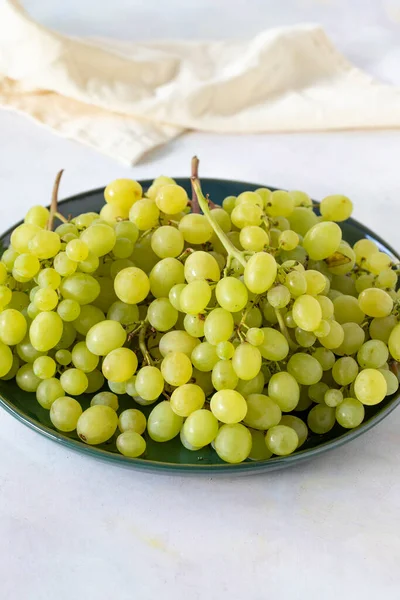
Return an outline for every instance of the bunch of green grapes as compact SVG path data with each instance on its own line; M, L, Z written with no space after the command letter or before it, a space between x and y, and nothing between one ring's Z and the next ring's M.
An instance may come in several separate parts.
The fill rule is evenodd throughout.
M21 390L34 393L41 406L49 411L52 423L60 432L76 432L85 444L101 444L115 436L118 450L127 457L138 457L146 453L146 438L163 443L179 435L184 447L195 452L210 444L223 462L236 463L291 454L306 442L310 432L323 436L336 425L347 430L361 425L365 406L377 404L398 389L397 362L400 358L400 327L398 320L397 265L369 239L360 240L352 248L343 238L339 223L351 216L352 202L340 194L322 199L318 217L308 194L263 188L223 199L222 207L209 206L197 179L193 179L195 197L191 204L185 190L168 177L158 177L145 192L136 180L116 179L105 188L106 203L98 213L84 213L68 221L56 212L61 223L52 231L53 214L41 206L33 206L11 236L11 242L0 261L0 378L15 379ZM133 406L119 413L119 395L129 395ZM91 406L83 411L79 399L83 394L91 397ZM154 404L147 421L139 406Z

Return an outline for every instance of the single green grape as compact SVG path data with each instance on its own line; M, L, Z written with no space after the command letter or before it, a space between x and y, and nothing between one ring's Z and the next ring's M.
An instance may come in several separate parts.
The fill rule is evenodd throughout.
M364 418L365 414L365 410L363 404L358 400L350 397L344 399L336 408L335 414L337 422L343 427L349 429L357 427L361 424Z
M294 452L299 444L299 439L295 430L291 427L284 425L277 425L269 429L265 436L266 445L271 452L279 456L285 456Z
M192 447L197 448L201 448L212 442L216 437L218 433L218 420L209 410L199 409L190 414L185 421L182 430L185 438Z
M235 389L238 383L239 379L233 368L231 360L219 360L214 366L212 370L212 383L215 390L218 391L225 389Z
M190 357L195 347L200 343L198 339L190 335L186 331L174 330L164 334L160 339L159 344L159 350L162 357L164 357L171 352L180 352Z
M247 407L247 412L243 422L251 428L265 431L271 427L279 424L282 415L281 410L277 403L267 396L262 394L251 394L246 397Z
M46 352L56 346L59 342L63 333L63 322L58 314L50 311L45 311L38 314L33 320L30 326L29 333L30 341L35 349L42 352Z
M379 403L383 400L387 393L387 385L386 380L382 373L375 369L367 368L360 372L354 382L354 391L357 399L364 405L374 405Z
M308 426L312 432L319 434L324 434L331 430L335 423L335 409L325 405L321 404L316 404L310 411L308 415L307 422Z
M104 443L114 435L118 425L118 417L115 411L111 407L103 405L94 405L85 410L79 417L76 427L79 438L86 443L92 445L96 445Z
M183 418L175 413L172 409L170 402L166 401L162 401L153 408L148 418L147 424L147 428L150 438L157 442L164 442L173 439L179 432L183 424Z
M325 394L324 399L325 404L330 407L334 408L338 406L343 400L343 394L341 390L335 389L328 389Z
M230 312L238 312L244 309L248 302L248 291L242 281L233 277L225 277L217 283L215 293L216 291L216 297L219 304L222 308Z
M338 359L333 366L332 371L332 375L335 382L341 386L346 386L354 381L358 374L359 368L357 363L355 359L349 356Z
M33 371L35 375L41 379L48 379L54 377L56 370L56 362L50 357L46 356L42 356L35 359L33 363Z
M57 429L64 432L70 432L75 430L79 419L82 414L82 409L79 403L73 398L66 396L62 396L53 401L50 407L50 420Z
M232 358L235 351L235 346L229 341L223 341L219 343L218 343L216 347L216 353L218 357L222 360L228 360Z
M122 347L126 339L126 332L118 321L104 320L92 326L87 333L86 340L86 345L91 352L99 356L105 356L115 349Z
M235 464L242 462L248 457L251 451L252 441L252 437L247 427L239 423L233 424L225 424L219 429L214 441L214 447L216 452L221 459L228 463Z
M79 395L85 392L88 386L88 382L86 374L82 370L74 368L69 368L61 374L60 378L60 382L65 392L74 396Z
M108 353L103 359L102 368L102 372L106 379L116 382L126 381L132 377L136 371L138 364L138 360L136 355L130 348L116 348Z
M192 364L187 355L180 352L171 352L165 356L165 357L161 363L161 373L165 381L169 384L175 386L181 386L188 382L192 375Z
M98 393L94 396L91 401L91 406L99 405L103 405L108 406L114 410L117 411L119 407L118 396L111 392L104 391Z
M243 380L249 380L255 377L261 369L262 357L260 349L246 342L244 342L237 347L232 358L232 366L238 377Z
M143 437L134 431L127 431L122 433L117 437L116 444L118 451L125 456L132 458L135 458L140 456L145 452L146 448L146 443Z
M197 345L196 345L191 354L191 360L194 367L200 371L204 372L211 371L219 359L216 351L216 347L208 342L203 342Z
M300 395L300 388L298 383L294 377L288 372L283 371L273 374L268 384L268 395L280 408L284 412L289 412L295 409L299 401Z
M178 415L182 417L187 417L196 410L202 409L205 401L205 395L203 390L198 385L192 384L185 384L176 388L172 394L170 401L172 410Z
M20 343L25 338L27 330L27 322L24 316L16 309L9 308L0 313L0 341L9 346L16 345Z
M323 371L321 365L316 358L305 353L300 352L292 355L287 364L287 370L296 380L299 384L306 385L311 385L317 383L321 379Z

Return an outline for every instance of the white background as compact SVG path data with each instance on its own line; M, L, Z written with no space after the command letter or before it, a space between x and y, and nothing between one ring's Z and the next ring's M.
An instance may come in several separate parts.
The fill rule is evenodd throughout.
M349 445L293 469L262 476L242 477L185 478L148 475L108 465L74 454L32 432L1 410L0 416L0 597L9 600L67 600L78 598L89 600L211 599L288 600L375 599L398 600L400 593L399 559L400 555L400 413L399 409L382 424ZM2 230L23 216L30 203L48 203L55 172L65 167L61 197L102 185L119 176L152 177L161 174L188 175L191 155L200 155L202 175L237 179L306 190L316 198L339 191L355 200L355 216L400 250L399 228L400 218L400 131L244 136L220 136L192 133L153 153L131 170L78 144L58 138L18 115L0 111L0 213ZM270 26L309 21L322 23L343 54L381 80L400 85L400 2L395 0L168 0L101 0L25 0L24 5L46 25L72 35L114 36L123 39L170 37L216 38L251 35Z

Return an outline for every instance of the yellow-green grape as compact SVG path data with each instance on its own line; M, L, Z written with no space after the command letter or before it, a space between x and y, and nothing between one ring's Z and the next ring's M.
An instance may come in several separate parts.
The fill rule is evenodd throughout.
M240 234L240 243L243 248L244 249L249 251L258 252L262 251L269 243L269 237L266 231L260 227L256 226L248 226L241 229Z
M223 341L219 343L218 343L216 347L216 353L218 357L222 360L228 360L232 358L235 351L235 347L231 342L227 341Z
M86 273L93 273L99 268L100 262L99 258L90 251L88 256L85 260L81 261L77 265L77 270ZM114 261L111 266L111 268L114 266L117 261ZM131 261L129 261L129 264L123 266L131 266Z
M305 236L308 231L316 224L318 223L318 217L313 211L306 207L299 206L294 208L293 212L289 215L288 219L290 224L291 229L301 236Z
M216 282L220 280L220 271L219 266L215 258L211 255L202 251L196 251L190 255L185 262L184 269L184 277L189 284L192 281L204 279Z
M307 281L304 274L301 272L296 271L292 271L286 275L285 281L285 285L288 289L291 295L296 298L306 293L307 289Z
M216 346L218 343L229 340L232 335L234 326L234 321L231 313L222 308L216 308L210 312L206 318L204 326L204 333L206 341Z
M113 436L118 426L118 417L115 411L108 406L102 405L96 405L88 408L80 415L76 427L79 438L86 443L92 445L100 444L105 442Z
M188 443L195 448L200 448L205 446L212 442L216 437L218 433L218 419L208 410L200 409L191 413L187 418L183 426L183 434Z
M252 190L243 192L236 198L235 203L236 206L240 204L246 204L255 205L261 208L265 207L264 206L263 193L258 193L258 191L253 192ZM267 189L266 191L270 193Z
M342 237L341 229L336 223L329 221L318 223L308 230L303 239L303 246L311 259L316 260L322 260L327 258L336 252L340 244Z
M168 298L157 298L152 302L151 302L148 308L147 317L151 326L158 331L164 332L172 328L176 324L178 317L178 312L170 302Z
M282 232L279 236L279 248L286 251L290 251L296 248L299 243L299 236L293 231L289 229Z
M4 377L9 372L12 367L13 363L13 356L11 351L9 347L0 340L0 377Z
M305 347L309 347L313 346L316 340L316 335L312 332L306 331L298 327L296 327L295 332L295 337L296 341L300 346Z
M148 274L157 263L159 258L153 251L151 247L151 235L146 235L140 239L136 242L134 252L132 258L134 265L143 270Z
M236 464L244 461L249 455L251 451L252 437L249 430L243 425L239 423L234 424L226 424L221 427L218 432L214 442L214 448L219 457L224 461L232 464Z
M29 304L29 299L27 295L23 292L17 291L13 291L12 294L11 301L8 303L7 308L8 309L12 308L17 310L21 312L25 310Z
M14 279L17 273L20 278L24 278L27 280L32 279L38 272L40 268L40 263L37 257L30 254L25 253L19 255L15 260L13 269L13 273Z
M69 350L61 349L63 350L58 350L55 354L55 358L57 362L58 363L63 366L66 366L70 364L72 360L72 355L70 351Z
M61 223L55 230L55 231L60 237L61 239L65 238L63 237L68 234L79 235L79 232L77 227L74 223L70 222L66 223Z
M239 345L235 350L235 352L232 358L232 364L235 371L239 378L243 380L249 380L254 378L259 372L261 368L262 356L259 348L253 346L246 342Z
M114 230L117 238L126 238L130 240L135 244L138 239L139 235L139 231L137 227L133 223L129 221L121 221L116 223Z
M358 325L354 323L345 323L342 327L344 336L343 340L340 346L335 349L336 354L343 355L351 355L357 352L361 347L365 340L365 334L363 329ZM325 338L320 341L323 343Z
M351 357L344 357L337 360L333 366L332 371L332 375L335 382L341 386L346 386L353 382L357 376L359 370L358 365L355 359ZM363 366L360 362L361 368Z
M265 395L261 394L251 394L246 397L247 405L247 412L243 422L251 428L265 431L271 427L279 424L282 415L280 407L272 399Z
M191 360L194 367L200 371L204 372L211 371L219 359L217 355L215 346L214 346L208 342L203 342L195 346L191 354Z
M180 306L180 310L188 314L197 314L203 311L209 303L211 298L211 289L207 282L202 280L189 282L181 292L179 300Z
M330 370L334 364L336 359L334 353L329 349L321 347L316 347L318 348L313 349L313 357L317 359L321 366L324 371Z
M99 223L101 224L93 224L81 233L81 239L86 245L91 253L96 256L99 257L103 256L111 252L115 244L116 236L113 228L108 225Z
M118 396L111 392L101 392L92 397L91 406L98 405L103 405L108 406L114 410L117 411L119 407Z
M397 285L398 277L396 272L390 269L383 269L379 274L376 280L376 286L382 289L396 289Z
M181 231L171 226L162 226L155 230L151 237L151 246L156 255L161 258L176 257L182 253L184 246L184 237Z
M244 397L247 398L249 394L254 394L261 393L263 390L265 382L265 378L263 373L264 372L260 371L257 376L250 380L239 380L239 381L235 389Z
M301 207L312 208L312 201L308 194L302 191L294 190L288 192L290 196L293 200L295 208L296 207Z
M40 271L37 277L38 285L42 288L46 288L48 287L54 290L58 289L61 282L61 277L59 273L55 269L51 268L47 268Z
M40 313L40 311L32 301L28 306L26 312L28 317L32 320Z
M147 428L150 438L157 442L165 442L174 438L179 432L183 423L183 418L175 413L172 409L169 401L162 401L153 408L148 418L147 424Z
M89 254L89 248L83 240L79 239L73 239L66 245L65 251L68 257L72 260L78 262L85 261Z
M230 217L233 224L240 229L250 226L258 226L261 224L262 218L263 213L261 208L255 204L241 203L235 206L231 213Z
M87 213L82 213L73 219L72 220L72 224L76 226L76 228L83 229L85 229L89 227L95 220L99 218L99 214L94 212L85 212Z
M62 396L53 401L50 408L50 420L57 429L64 432L70 432L75 430L79 419L82 414L82 409L79 403L73 398L66 396Z
M136 458L140 456L145 452L146 448L146 443L143 437L137 433L133 431L127 431L122 433L117 437L116 444L118 451L124 456L132 458Z
M308 387L308 396L313 402L322 404L324 401L324 397L327 390L328 392L329 386L324 382L321 381Z
M51 406L56 399L64 396L64 391L59 380L55 378L48 378L50 379L45 379L40 382L36 390L36 396L37 400L42 407L49 410Z
M185 242L192 244L203 244L207 242L211 239L213 233L213 229L204 215L191 213L182 218L179 223L179 231Z
M60 382L64 390L68 394L75 395L80 395L86 391L88 384L87 376L82 370L74 368L70 368L63 372L60 377Z
M264 337L262 344L258 348L263 358L272 361L280 361L287 357L289 350L289 345L284 335L279 331L269 327L262 329Z
M361 368L372 368L377 369L383 366L389 358L389 351L387 345L380 340L369 340L362 345L357 354L357 360Z
M376 279L374 275L365 273L361 275L357 278L355 282L355 286L357 294L359 294L363 291L368 288L371 288L375 283L375 279ZM382 286L377 286L380 287Z
M40 384L41 379L38 378L34 373L32 364L28 363L20 367L16 375L16 382L18 386L23 390L27 392L35 392Z
M358 241L354 244L353 249L356 255L356 261L359 266L365 261L373 254L379 252L379 250L375 243L371 240L363 239Z
M104 378L102 374L98 369L94 369L94 370L87 374L88 386L85 393L88 394L96 393L98 391L103 387L104 383Z
M83 273L74 273L74 274L64 278L61 283L59 288L62 298L74 300L81 305L90 304L97 299L101 291L101 289L99 281L89 274Z
M0 285L2 285L6 282L8 275L6 265L5 267L4 263L0 262Z
M328 196L323 199L320 204L320 212L324 219L328 221L341 222L347 220L351 216L353 209L353 205L350 199L346 196L337 194Z
M115 349L122 347L126 339L126 332L118 321L104 320L92 326L87 334L86 341L86 345L91 352L99 356L105 356Z
M80 312L79 317L72 323L77 332L82 335L86 335L90 329L92 327L96 324L105 319L105 315L100 309L92 305L83 305Z
M223 209L230 215L232 211L236 204L237 197L233 196L228 196L223 200L222 205Z
M255 294L260 294L266 292L273 284L275 280L277 272L277 265L275 259L272 255L265 253L256 253L247 261L244 273L244 281L248 289Z
M219 360L214 366L212 370L212 384L216 391L219 391L225 389L233 389L237 386L239 379L233 368L231 360Z
M31 254L40 259L47 259L55 257L60 250L61 242L59 235L53 231L45 230L40 230L29 242L28 247Z
M381 372L375 369L368 368L361 371L358 375L354 383L354 391L357 399L364 405L374 405L379 403L383 400L387 393L387 385L385 377L383 376Z
M113 181L105 187L104 195L106 202L111 205L115 205L123 209L128 210L137 201L142 197L142 187L138 182L130 179L124 179L120 178Z
M313 331L314 335L318 338L323 338L327 336L330 332L330 330L331 326L329 321L325 320L321 320L320 325Z
M158 399L158 397L162 394L164 387L164 379L159 369L153 366L143 366L137 373L135 383L135 387L138 394L142 399L148 402L152 402Z
M153 200L144 197L133 205L129 212L129 220L134 223L139 230L144 231L151 229L157 225L158 223L160 212L156 204Z
M329 322L330 326L330 330L328 334L320 339L320 343L326 348L330 350L335 349L340 347L344 340L345 335L343 326L333 320Z
M159 176L154 180L152 184L148 189L146 193L146 196L150 198L155 199L156 196L161 187L166 185L169 184L175 184L175 180L171 178L166 176Z
M56 346L59 342L63 333L63 322L58 314L50 311L45 311L38 314L31 323L29 331L30 342L35 349L41 352L46 352Z
M281 216L285 217L289 217L293 211L294 207L294 201L291 195L287 192L280 190L278 190L271 193L265 205L265 208L268 215L274 217Z
M37 226L41 228L45 227L48 221L50 214L48 209L39 205L37 205L30 208L26 214L24 221L27 224L32 224Z
M311 385L317 383L321 379L323 372L320 363L311 355L300 352L292 355L287 364L287 370L296 380L299 384L306 385Z
M184 318L184 325L185 331L195 338L204 337L204 329L205 319L204 315L197 314L197 315L186 314Z
M130 348L116 348L106 355L102 364L102 372L106 379L116 382L121 382L126 381L134 375L138 365L138 360L135 353Z
M274 308L279 308L277 309L283 308L289 304L291 297L290 291L285 285L279 285L269 289L267 293L267 299L270 305Z
M249 328L246 334L246 341L252 345L255 346L259 346L263 343L264 339L264 332L260 328L252 327L253 328Z
M60 252L54 259L53 265L56 272L63 277L73 274L76 270L78 263L69 259L65 252Z
M320 434L324 434L330 431L333 427L335 423L335 409L331 407L321 404L316 404L310 411L308 415L307 422L309 428L313 433Z
M150 290L150 284L148 276L142 270L135 267L129 267L131 268L124 269L118 273L114 281L114 286L115 292L119 299L128 304L137 304L146 298Z
M307 294L304 294L296 299L293 305L292 312L293 318L297 325L297 326L306 331L313 331L317 329L320 324L322 317L322 311L319 302L314 297Z
M311 269L304 271L304 276L306 280L306 293L312 296L316 296L324 291L326 284L326 277L321 272Z
M189 358L181 352L170 352L163 360L161 364L161 372L164 379L168 384L175 386L181 386L188 382L192 375L192 364Z
M306 440L308 436L308 430L307 426L303 420L295 416L291 415L283 415L280 421L279 425L289 427L293 429L296 433L298 437L298 448L302 446Z
M57 306L59 298L57 292L51 288L47 287L48 288L40 288L35 295L33 302L37 309L41 311L51 311Z
M238 312L244 309L248 302L248 293L245 285L240 280L233 277L225 277L217 283L216 290L216 297L219 304L222 308L230 312Z
M195 411L199 410L203 407L205 400L205 395L203 390L198 385L192 384L185 384L175 389L171 396L170 403L172 410L178 415L182 417L187 417Z
M388 340L388 345L391 356L397 361L400 361L400 324L397 324L391 331Z
M81 307L79 303L75 300L71 299L65 299L60 302L57 307L57 312L63 321L71 322L76 320L79 316L81 311Z
M194 348L199 344L199 340L188 334L186 331L174 330L175 331L168 332L162 336L159 342L159 349L161 356L165 357L170 352L180 352L187 355L190 358Z
M349 322L353 322L361 325L365 319L365 315L363 311L362 311L356 298L352 296L346 295L341 295L334 299L333 303L334 307L334 313L336 321L341 324Z
M71 356L71 360L74 366L75 367L86 373L93 371L97 366L99 362L99 357L91 352L87 347L85 342L81 341L76 344L72 350Z
M20 343L25 337L27 330L27 323L25 317L17 309L7 309L0 313L0 340L7 345L15 345Z
M128 431L132 431L138 434L142 434L146 428L146 418L142 412L136 409L128 409L120 413L119 417L118 426L119 430L123 433Z
M37 233L42 230L37 225L25 223L16 228L12 233L10 240L12 248L19 253L25 253L29 252L29 242Z
M277 425L270 428L265 436L265 441L268 448L273 454L280 456L285 456L294 452L299 444L299 439L295 430L291 427L284 425Z
M386 381L387 387L387 394L385 395L390 395L395 393L398 390L399 386L399 381L397 377L394 373L389 370L384 368L380 368L379 371L384 377Z
M248 457L251 460L258 461L267 460L272 456L272 452L267 448L265 441L265 433L259 430L249 429L252 439L252 445L250 453Z
M33 371L36 376L40 379L48 379L54 377L56 370L56 362L51 357L45 356L40 357L36 358L33 364Z
M160 211L172 215L176 214L182 211L186 208L188 201L188 197L186 191L181 186L174 184L167 184L160 187L155 197L156 204Z
M28 334L16 347L17 353L18 355L24 362L33 363L36 358L45 354L45 352L42 352L35 349L30 342Z
M359 308L367 315L373 317L385 317L389 315L393 308L393 301L389 294L383 290L376 288L368 288L361 292L358 298Z
M107 383L110 390L114 393L118 395L121 395L127 393L127 388L128 382L114 382L108 381ZM130 382L136 378L134 376Z
M184 283L185 279L184 271L184 267L180 261L174 258L166 258L159 261L152 269L149 276L150 290L153 295L157 298L162 297L169 297L170 292L174 286ZM180 306L174 306L180 311Z
M336 407L336 411L335 413L337 422L343 427L349 429L357 427L361 424L364 418L365 414L365 410L363 404L358 400L350 397L345 399Z
M12 292L8 287L1 285L0 288L0 310L1 310L10 303L10 302L12 298Z
M247 409L246 401L242 395L235 390L227 389L222 389L213 395L210 402L210 408L215 417L221 422L230 424L242 421L246 415Z
M381 252L377 252L372 254L368 257L363 265L364 268L370 272L375 275L379 275L383 271L391 266L392 258L385 253Z
M1 263L4 264L8 272L12 271L15 260L19 254L14 248L10 247L4 251L0 259Z
M129 210L116 205L107 204L102 207L99 215L102 222L110 225L114 225L118 220L123 219L127 219L129 214Z
M300 388L298 383L294 377L290 373L282 371L273 375L272 376L268 384L268 395L280 408L284 412L289 412L295 409L299 401L300 395Z
M72 345L75 340L77 335L77 331L72 323L62 322L63 328L62 334L60 340L56 346L55 345L55 350L64 349L68 348Z
M335 389L328 389L325 394L324 399L325 404L330 407L335 408L343 401L343 394L341 390Z
M10 368L5 375L1 376L0 375L0 379L7 380L9 380L14 379L21 365L19 357L17 355L13 355L12 358L12 363ZM1 347L0 350L0 360L2 360L2 356ZM5 359L6 361L5 366L7 366L8 362L6 357ZM6 367L3 367L3 365L1 370L2 370ZM7 352L4 354L7 355Z

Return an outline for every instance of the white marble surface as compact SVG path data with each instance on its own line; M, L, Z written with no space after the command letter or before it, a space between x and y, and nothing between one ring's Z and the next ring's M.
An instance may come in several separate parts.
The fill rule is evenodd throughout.
M400 513L400 410L355 442L299 467L265 476L241 478L186 478L149 475L110 466L70 452L31 431L0 410L0 598L16 600L69 600L76 597L91 600L205 599L306 600L399 599ZM61 196L99 186L118 176L149 177L159 174L187 175L191 154L196 153L202 158L201 174L305 189L316 198L341 190L355 200L355 215L400 250L398 227L400 220L399 131L226 137L191 133L158 151L131 170L74 143L56 137L15 114L0 112L0 213L2 230L21 218L31 202L48 202L54 174L61 166L66 169ZM123 37L222 37L252 34L265 27L302 21L321 21L342 51L357 64L385 80L400 85L400 3L393 0L340 0L289 0L280 3L270 0L169 1L167 8L157 0L72 1L26 0L25 5L44 23L71 34L113 35Z

